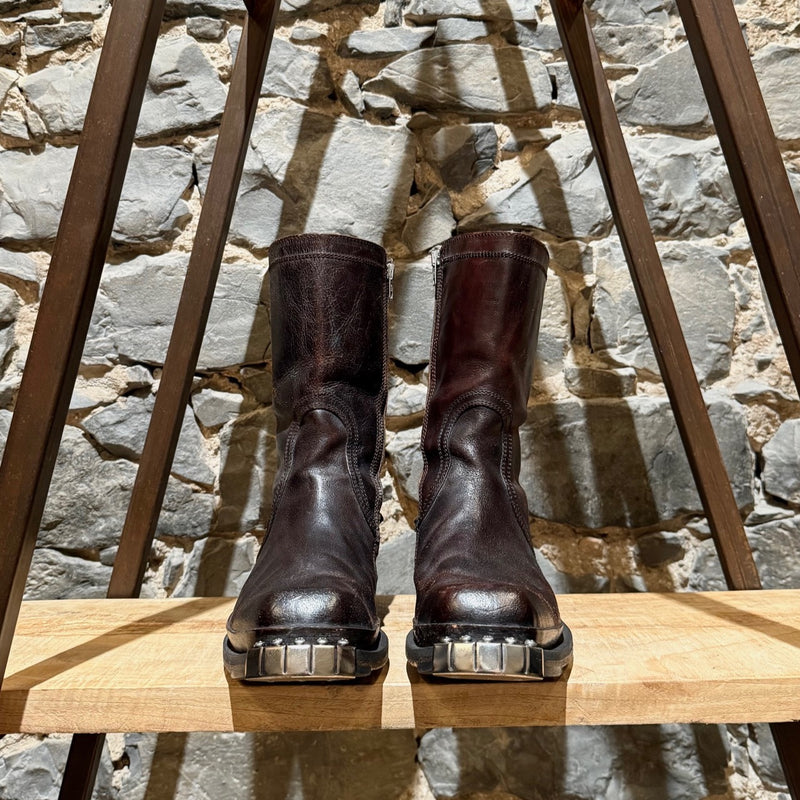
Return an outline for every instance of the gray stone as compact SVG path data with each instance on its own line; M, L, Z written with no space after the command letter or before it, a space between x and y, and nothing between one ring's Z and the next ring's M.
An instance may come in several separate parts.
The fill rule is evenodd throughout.
M76 551L102 550L117 544L125 518L126 509L137 468L128 461L103 459L77 428L67 426L64 432L37 542L40 546L61 548ZM212 520L212 500L210 495L194 492L189 487L170 478L157 531L159 536L194 538L207 535Z
M93 26L92 22L72 22L60 24L28 26L25 35L25 46L28 57L33 58L57 50L63 49L87 40L91 37Z
M548 72L555 86L555 93L554 102L557 107L570 110L580 110L580 106L577 94L575 90L568 63L566 62L553 62L547 65Z
M15 343L15 337L14 326L11 325L6 327L0 328L0 362L4 362L8 355L13 350Z
M125 263L109 267L104 271L82 361L88 364L106 363L107 358L154 364L163 364L189 257L179 253L154 257L141 256ZM198 364L199 370L221 370L239 363L264 363L269 346L269 327L265 270L259 266L227 263L221 267Z
M16 113L4 112L0 116L0 133L10 138L25 141L29 141L29 133L27 125L23 117Z
M552 376L561 373L570 338L570 313L564 286L558 276L549 270L545 287L541 317L538 334L537 348L534 360L535 379Z
M217 596L237 597L255 561L257 548L257 539L248 535L236 540L211 537L198 541L186 557L182 575L173 593L173 597Z
M140 138L158 136L213 124L220 118L226 98L226 92L217 73L195 40L189 36L161 38L154 53L136 134ZM20 80L20 87L32 107L43 120L48 132L53 135L78 133L82 127L100 53L95 52L82 62L50 66Z
M82 421L81 425L97 442L100 446L113 455L137 461L141 455L151 416L155 399L151 396L146 398L129 397L120 399L117 403L98 410ZM205 486L213 486L215 474L208 462L208 455L204 439L198 427L191 409L186 406L179 439L171 470L174 475Z
M231 241L256 249L267 249L278 236L317 231L346 234L378 242L402 223L415 165L415 147L413 135L404 128L373 125L348 117L334 117L307 110L295 103L285 107L277 108L257 117L231 226ZM211 142L197 156L198 177L203 188L215 142Z
M445 18L437 20L435 31L435 44L440 45L474 41L488 36L490 32L487 23L483 21L458 18Z
M764 500L760 500L745 519L745 525L750 526L756 526L782 519L787 519L794 516L795 511L789 508L773 505Z
M238 15L245 13L246 9L244 0L167 0L165 15L166 19L208 15L213 16Z
M352 115L358 117L362 116L365 109L364 101L358 79L353 71L347 70L338 83L336 87L337 95L345 109Z
M56 800L70 746L70 736L61 734L44 737L28 735L6 735L0 742L0 796L5 800ZM108 745L104 744L92 796L93 800L113 800L116 791L112 788L112 779L114 772Z
M655 532L639 537L636 541L636 546L640 560L646 567L656 567L682 560L685 554L685 549L680 536L674 533L666 532Z
M601 397L623 397L632 395L636 393L637 378L635 370L626 367L616 368L601 368L591 365L577 364L571 360L564 365L564 376L567 387L571 393L578 397L584 398Z
M388 119L399 116L401 112L394 98L373 92L363 91L362 96L365 106L365 110L374 114L383 119Z
M309 43L324 39L326 38L325 34L318 30L304 25L295 25L292 29L290 35L290 39L295 42L302 43Z
M277 96L310 102L318 100L334 92L334 86L327 63L319 54L293 44L286 40L275 37L271 45L267 68L261 90L262 96ZM233 58L235 59L241 35L241 29L233 27L227 35Z
M192 159L178 149L169 147L133 148L112 237L115 242L134 244L150 243L175 238L190 217L189 208L181 196L193 182ZM0 152L0 241L47 241L55 238L77 148L47 147L36 156L17 150Z
M510 187L491 194L481 208L462 219L459 226L460 230L478 230L494 227L520 227L540 229L564 238L598 236L608 233L611 223L611 213L590 142L582 131L566 134L545 149L534 154L525 168L527 178Z
M12 412L5 409L0 409L0 457L2 457L12 417Z
M10 287L0 284L0 326L4 326L14 322L21 306L21 302L17 293Z
M357 30L349 34L340 44L339 51L343 56L353 56L371 58L381 58L397 56L417 50L429 41L433 36L435 28L431 27L395 27L370 30Z
M416 540L415 531L409 530L380 545L377 561L378 580L376 594L413 594L415 590L413 577Z
M714 726L670 725L655 726L619 726L612 729L592 726L473 729L440 728L425 733L421 739L418 758L433 793L436 797L493 797L538 799L568 797L577 800L599 800L606 797L652 800L698 800L725 788L726 742L724 731ZM716 739L717 750L712 761L698 751L698 740Z
M403 241L412 253L421 253L426 251L450 237L456 225L449 194L444 190L440 190L416 213L407 218L402 235Z
M390 468L398 486L398 491L414 503L419 503L419 483L423 468L423 462L420 449L421 433L421 427L397 432L388 437L386 451L391 463Z
M778 405L785 403L796 402L796 399L776 386L771 386L754 379L747 379L735 385L732 390L732 396L737 400L745 404L758 403L769 405Z
M800 47L771 43L759 50L753 58L753 63L770 117L773 127L778 138L782 140L800 140L800 124L796 112L796 100L800 92Z
M364 84L364 90L391 95L399 102L421 109L492 115L497 114L543 111L550 107L552 91L549 76L539 54L532 50L509 47L494 48L484 44L455 44L421 50L399 58L383 68L377 76ZM502 81L510 75L518 76L511 86Z
M786 779L769 725L762 723L757 723L750 726L751 738L748 744L748 749L751 760L758 776L769 791L778 792L788 792L788 787Z
M109 0L62 0L62 12L64 16L73 17L84 17L95 18L102 16L109 4Z
M216 530L223 532L239 532L254 530L263 530L269 517L273 482L277 467L277 457L274 434L275 430L274 414L271 409L261 409L240 417L227 424L221 429L219 437L220 459Z
M21 31L17 30L6 34L0 33L0 55L9 56L14 56L19 55L22 38ZM0 90L0 95L2 94L2 90Z
M800 589L800 563L796 557L800 536L800 517L795 516L791 519L780 520L753 527L747 527L746 532L764 589ZM727 589L713 540L709 538L699 544L689 577L687 588L692 591L717 591Z
M701 125L708 126L711 122L709 110L689 45L687 44L660 57L643 67L632 81L626 83L618 82L614 96L616 108L621 121L630 125L659 126L669 128L681 128Z
M97 561L92 561L63 554L57 550L38 546L34 553L26 585L25 600L81 599L104 598L106 594L111 574L111 567L106 566Z
M735 304L726 267L727 254L724 250L682 242L659 243L659 250L669 286L698 378L704 385L727 375L730 369L735 318ZM594 352L617 364L630 366L654 375L660 373L621 247L618 240L610 239L595 245L595 266L597 281L592 297L591 345Z
M389 312L389 357L406 364L413 365L427 363L429 359L431 334L433 326L434 286L430 261L426 258L416 261L396 264L394 279L394 297Z
M411 0L406 9L405 18L417 24L434 22L443 17L457 17L486 20L507 20L534 21L538 19L537 10L539 3L519 0L443 0Z
M240 412L244 399L242 395L234 392L224 392L208 388L204 388L192 396L192 407L197 418L204 427L214 428L234 420Z
M648 217L656 235L682 239L688 236L712 237L726 232L731 224L741 217L728 170L716 139L696 140L660 134L632 137L629 145L637 179L645 201Z
M636 65L652 61L654 57L660 56L666 52L664 41L664 30L658 26L643 24L637 25L597 25L592 27L599 49L604 56L618 62Z
M790 419L782 423L772 438L762 449L763 464L762 481L765 492L782 500L795 504L800 504L800 419Z
M397 376L391 376L387 402L387 417L407 417L423 413L427 395L427 386L419 383L415 384L407 383L401 378Z
M63 19L59 7L53 8L42 8L24 13L7 21L11 22L23 22L29 25L58 24Z
M469 183L478 178L493 166L497 152L497 136L494 125L490 123L449 126L438 130L430 139L430 155L436 163L443 179L447 186L457 191L462 190Z
M11 88L16 85L20 77L16 71L9 69L0 67L0 107L4 102L6 97Z
M667 398L637 396L623 400L563 401L535 405L529 410L528 421L521 429L522 483L528 497L532 516L589 528L613 526L641 527L703 511ZM718 395L708 395L707 400L710 415L732 483L739 508L753 504L753 460L746 434L746 418L740 406Z
M503 30L504 38L512 44L536 50L552 53L562 49L562 43L556 25L551 23L533 23L515 22Z
M224 20L207 17L190 17L186 21L187 32L196 39L214 41L221 39L225 32L226 28L226 24Z
M519 153L527 146L532 144L546 146L561 138L561 132L553 128L520 128L514 127L509 131L509 135L504 139L501 147L502 153Z
M674 0L643 0L639 2L631 2L627 0L593 0L590 5L593 12L605 23L619 25L635 25L644 23L664 27L669 23L669 12L674 10Z

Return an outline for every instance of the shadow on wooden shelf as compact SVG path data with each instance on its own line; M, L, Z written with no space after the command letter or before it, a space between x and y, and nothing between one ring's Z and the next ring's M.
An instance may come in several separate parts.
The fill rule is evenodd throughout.
M196 598L181 600L67 600L24 603L0 700L0 733L127 731L277 731L461 727L643 724L671 722L773 722L800 719L800 590L667 594L562 595L558 600L575 637L575 662L569 675L556 682L528 683L469 682L421 679L404 661L404 639L413 615L413 596L381 597L385 627L390 639L390 665L370 680L351 684L245 685L227 680L222 667L221 646L225 623L233 598Z

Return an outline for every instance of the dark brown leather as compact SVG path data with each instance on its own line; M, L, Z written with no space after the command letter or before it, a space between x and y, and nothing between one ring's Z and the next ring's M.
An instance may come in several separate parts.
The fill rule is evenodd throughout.
M422 436L425 465L421 482L415 572L417 595L414 634L417 645L428 645L448 637L513 636L547 646L558 641L562 626L555 597L537 563L529 537L527 501L518 480L520 464L519 426L525 419L549 256L543 245L527 234L508 232L484 232L459 235L445 242L439 254L436 278L436 308L431 357L430 383Z
M270 247L270 289L274 394L279 462L274 487L272 517L259 556L228 621L228 639L233 648L242 652L261 640L291 637L346 639L354 646L368 648L377 640L380 624L375 607L376 563L381 496L378 474L382 459L387 381L386 356L388 274L385 250L376 244L346 236L307 234L280 239Z

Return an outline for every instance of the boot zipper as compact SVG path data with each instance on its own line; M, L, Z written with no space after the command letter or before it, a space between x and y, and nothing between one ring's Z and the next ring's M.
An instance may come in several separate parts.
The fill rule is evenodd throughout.
M440 253L443 245L436 245L430 249L429 253L432 270L432 280L434 284L436 284L438 268L440 263Z
M393 258L388 257L386 262L387 268L388 290L388 299L391 300L393 299L393 282L395 267L395 263Z

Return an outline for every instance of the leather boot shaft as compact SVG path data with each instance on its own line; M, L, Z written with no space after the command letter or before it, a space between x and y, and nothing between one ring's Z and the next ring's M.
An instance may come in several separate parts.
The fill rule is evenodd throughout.
M380 624L375 608L376 560L381 493L378 475L382 460L387 382L387 308L389 277L385 250L370 242L341 235L309 234L279 239L270 249L270 302L273 368L273 401L277 425L278 468L274 485L272 514L262 549L228 622L228 642L234 651L243 652L262 643L315 642L325 647L342 645L370 648L378 641Z
M422 437L425 466L421 480L415 577L417 592L414 640L420 647L453 640L473 641L528 642L547 647L560 639L562 626L553 592L539 569L530 541L526 498L518 480L520 465L519 426L525 421L549 255L543 245L527 234L502 232L460 234L446 242L436 258L436 305L429 392Z

